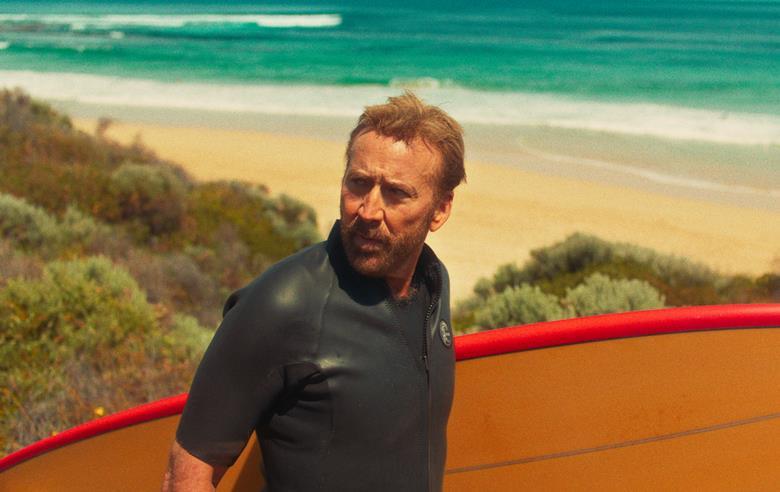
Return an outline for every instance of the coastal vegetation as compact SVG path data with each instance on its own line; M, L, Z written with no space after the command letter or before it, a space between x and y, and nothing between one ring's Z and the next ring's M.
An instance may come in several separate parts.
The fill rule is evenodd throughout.
M217 324L225 298L277 260L320 239L312 208L288 196L272 196L265 187L240 182L195 183L179 166L159 159L139 141L125 147L105 137L108 120L102 121L93 136L75 129L69 118L18 90L0 92L0 455L92 418L186 391L197 363Z
M106 136L109 120L102 120L93 135L77 130L67 116L17 90L0 91L0 455L90 419L187 390L195 368L220 319L222 304L227 296L280 258L320 240L312 207L285 195L274 196L263 186L240 182L196 182L178 165L160 159L138 139L132 145L121 145ZM534 250L528 263L502 265L491 278L479 281L470 297L457 304L452 317L457 331L470 332L523 323L628 310L699 304L780 301L780 270L757 277L722 275L698 263L628 244L615 243L576 233L560 243Z
M508 264L500 266L491 278L484 278L477 282L471 296L458 304L453 311L453 324L459 333L471 332L500 327L581 316L677 306L739 303L780 302L780 265L772 272L753 278L742 275L723 275L704 265L682 257L664 254L632 244L610 242L591 235L577 233L556 244L531 251L530 258L524 265Z

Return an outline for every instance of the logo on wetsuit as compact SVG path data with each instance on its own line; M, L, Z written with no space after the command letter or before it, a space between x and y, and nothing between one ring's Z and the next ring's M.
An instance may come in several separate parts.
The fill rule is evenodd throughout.
M439 325L439 334L441 339L445 346L450 347L452 343L452 333L447 323L443 319Z

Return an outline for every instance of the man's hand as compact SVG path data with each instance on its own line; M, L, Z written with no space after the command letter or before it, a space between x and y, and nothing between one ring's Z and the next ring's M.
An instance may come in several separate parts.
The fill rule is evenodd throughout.
M168 467L166 471L162 488L162 492L192 491L196 492L205 491L214 491L228 467L214 467L187 452L178 442L174 441L169 457Z

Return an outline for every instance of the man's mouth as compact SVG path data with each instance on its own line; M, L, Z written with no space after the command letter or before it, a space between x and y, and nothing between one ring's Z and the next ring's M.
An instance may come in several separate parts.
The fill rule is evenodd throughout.
M383 239L379 236L370 234L366 234L356 231L353 237L356 245L357 246L362 249L371 250L377 250L383 247L384 243Z

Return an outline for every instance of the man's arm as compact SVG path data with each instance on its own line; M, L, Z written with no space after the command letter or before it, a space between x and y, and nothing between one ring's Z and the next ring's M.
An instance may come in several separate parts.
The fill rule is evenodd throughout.
M162 492L192 491L196 492L205 491L214 491L228 467L220 466L213 466L188 453L178 442L174 441L169 457L168 465L162 487Z

